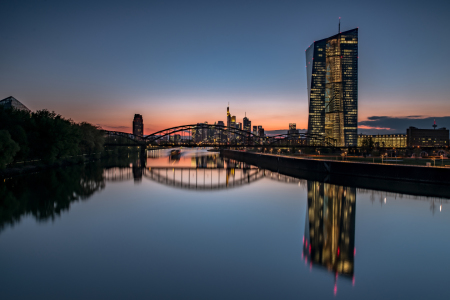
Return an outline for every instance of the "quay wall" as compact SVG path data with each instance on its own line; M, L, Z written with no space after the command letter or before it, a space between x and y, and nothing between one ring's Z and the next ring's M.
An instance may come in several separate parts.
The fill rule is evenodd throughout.
M356 162L329 160L323 160L293 157L229 150L223 149L220 153L225 157L241 161L263 168L294 175L295 174L308 173L308 178L311 174L318 179L331 175L335 178L342 176L346 177L350 176L356 179L361 177L366 178L415 182L434 184L450 184L450 168L439 168L419 166L403 165L362 163Z

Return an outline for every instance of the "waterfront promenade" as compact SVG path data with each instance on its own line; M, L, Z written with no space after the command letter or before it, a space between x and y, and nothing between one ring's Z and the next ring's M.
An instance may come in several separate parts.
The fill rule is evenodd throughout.
M385 164L319 159L315 159L304 157L285 156L229 150L220 150L223 157L239 160L259 167L276 171L283 173L287 175L313 178L319 181L327 181L337 183L341 183L350 182L356 186L364 188L372 188L376 189L376 186L382 186L393 192L403 192L408 191L413 194L419 194L424 185L428 186L433 184L436 196L447 196L450 194L447 187L450 182L450 168L439 168L409 165Z

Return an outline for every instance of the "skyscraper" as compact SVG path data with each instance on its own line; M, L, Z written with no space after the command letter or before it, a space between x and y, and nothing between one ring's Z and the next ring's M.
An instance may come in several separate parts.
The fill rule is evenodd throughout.
M309 111L308 130L310 144L318 144L331 143L337 146L344 147L357 146L357 120L358 98L358 28L342 32L328 38L316 41L306 50L307 83Z
M236 116L231 116L231 118L230 127L234 129L236 128ZM234 132L230 134L231 141L232 139L233 141L236 137L235 130L232 131Z
M231 125L231 116L229 110L229 104L227 107L227 122L228 132L228 136L227 134L228 141L231 139L231 135L229 129L229 128Z
M143 136L144 132L143 131L143 120L142 115L138 114L135 114L133 121L133 135L138 136Z
M246 131L250 133L251 131L251 121L245 116L243 119L243 125L244 131Z

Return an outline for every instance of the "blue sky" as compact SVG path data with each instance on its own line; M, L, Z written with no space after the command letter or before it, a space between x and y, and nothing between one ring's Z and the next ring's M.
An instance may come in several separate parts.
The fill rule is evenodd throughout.
M429 118L450 116L450 80L448 51L450 42L446 37L450 29L450 1L323 1L319 4L313 1L170 1L80 1L69 3L58 1L3 1L0 5L0 40L2 44L0 59L0 99L12 95L34 110L46 108L78 121L86 121L109 128L130 129L133 114L143 114L146 132L189 123L224 121L226 117L226 106L229 101L231 113L241 120L246 112L254 125L262 125L268 130L284 129L293 121L299 129L307 127L307 106L305 50L313 41L338 33L338 17L342 19L341 30L359 27L359 120L369 131L370 117L381 116L406 119L414 126L417 119L408 116ZM385 132L400 130L385 125L382 118L376 128L391 128ZM443 117L441 126L450 127L448 119Z

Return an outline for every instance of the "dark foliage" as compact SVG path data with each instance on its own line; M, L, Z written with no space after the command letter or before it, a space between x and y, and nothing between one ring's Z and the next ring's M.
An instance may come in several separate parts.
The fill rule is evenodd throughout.
M103 148L104 138L99 128L88 123L83 122L78 124L55 113L44 110L37 111L31 113L19 110L6 108L0 105L0 132L2 132L0 139L0 149L4 148L8 150L8 158L4 153L0 153L0 168L4 168L7 163L31 160L42 160L47 163L52 163L58 160L82 154L89 154L101 152Z

